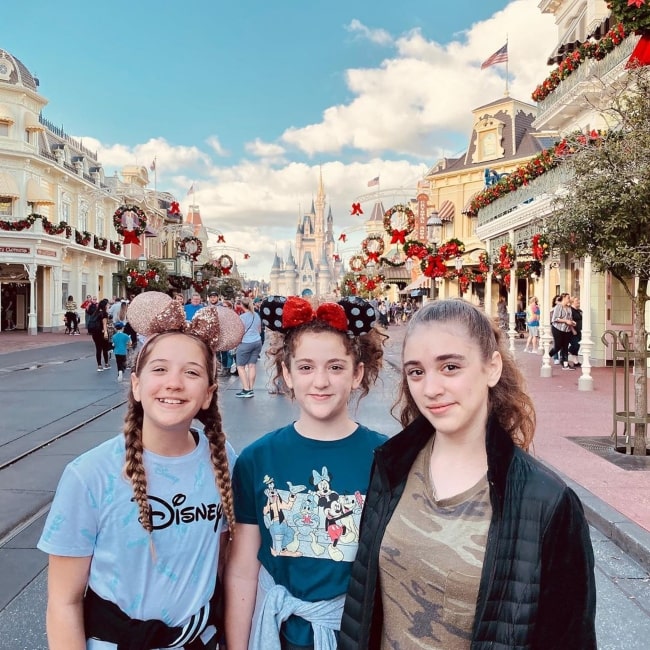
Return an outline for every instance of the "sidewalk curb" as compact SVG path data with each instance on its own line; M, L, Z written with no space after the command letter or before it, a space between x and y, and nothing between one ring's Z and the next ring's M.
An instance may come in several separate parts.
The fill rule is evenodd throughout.
M544 464L564 481L579 497L583 505L587 521L591 525L637 562L644 570L650 573L650 533L588 490L563 474L548 463L538 458ZM386 353L384 360L397 371L401 373L401 365Z

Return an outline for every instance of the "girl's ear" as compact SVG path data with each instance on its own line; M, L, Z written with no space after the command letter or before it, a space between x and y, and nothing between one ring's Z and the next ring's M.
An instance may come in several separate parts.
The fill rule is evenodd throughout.
M487 364L488 386L493 387L497 384L501 376L503 363L502 358L499 352L495 351Z
M291 379L291 375L289 370L283 360L282 365L282 372L285 383L289 389L293 390L293 385Z
M204 410L208 408L209 408L214 393L217 388L217 384L212 384L212 385L208 387L206 397L201 407Z
M131 372L131 385L133 396L136 402L141 402L140 395L139 377Z
M352 385L352 389L354 390L359 387L363 378L365 370L364 362L360 362L355 369L353 379Z

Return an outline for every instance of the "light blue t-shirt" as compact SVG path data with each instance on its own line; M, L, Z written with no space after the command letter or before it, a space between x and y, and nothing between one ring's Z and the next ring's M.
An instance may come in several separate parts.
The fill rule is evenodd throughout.
M258 525L262 541L258 558L277 583L286 587L293 596L308 601L329 600L347 592L351 566L357 552L359 523L368 486L374 449L386 441L387 437L360 425L352 434L342 439L329 441L315 440L300 435L292 424L267 434L244 449L237 461L233 475L233 487L236 520L241 523ZM286 639L297 646L313 644L312 626L303 619L294 616L282 627Z
M122 355L127 356L128 346L132 338L126 334L122 331L118 331L113 335L112 340L114 348L114 353L117 355Z
M133 499L133 488L123 475L125 458L124 437L120 435L83 454L68 465L62 476L37 548L49 554L72 557L92 557L88 584L99 596L112 602L132 618L161 620L170 626L183 626L212 596L215 586L220 535L224 527L221 500L215 481L207 438L201 432L197 447L189 454L179 457L163 457L145 450L144 459L149 499L153 512L153 541L156 557L152 557L149 535L138 521L138 509ZM107 650L117 647L110 643L88 639L87 650ZM228 444L229 466L233 466L236 455Z
M242 343L255 343L260 341L261 320L258 314L254 312L247 311L240 315L245 331L242 339Z

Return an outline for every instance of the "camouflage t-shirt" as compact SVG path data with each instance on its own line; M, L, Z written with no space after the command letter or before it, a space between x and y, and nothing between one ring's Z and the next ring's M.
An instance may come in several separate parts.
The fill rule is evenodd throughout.
M480 579L492 510L489 495L489 486L485 476L473 487L451 498L435 501L429 469L429 463L434 438L421 451L411 469L404 492L384 534L380 555L380 573L384 618L382 650L427 649L461 650L469 649Z

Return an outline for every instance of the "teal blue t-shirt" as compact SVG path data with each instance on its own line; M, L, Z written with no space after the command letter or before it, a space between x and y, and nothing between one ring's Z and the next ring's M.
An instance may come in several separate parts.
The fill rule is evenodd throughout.
M243 450L236 463L233 475L233 486L236 522L259 526L262 540L258 558L277 583L287 588L292 595L306 601L328 600L347 592L351 565L357 553L359 523L368 485L374 449L386 441L387 437L360 425L352 434L343 439L331 441L314 440L300 436L292 424L267 434ZM284 638L296 645L311 645L313 641L311 625L301 618L291 617L282 628Z
M127 355L128 344L131 340L130 336L129 336L122 331L118 331L113 335L112 340L114 348L114 353L117 355Z

